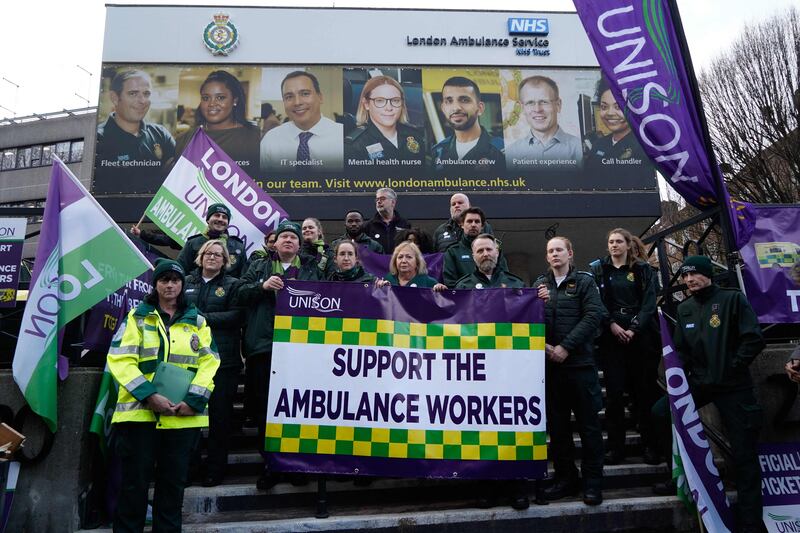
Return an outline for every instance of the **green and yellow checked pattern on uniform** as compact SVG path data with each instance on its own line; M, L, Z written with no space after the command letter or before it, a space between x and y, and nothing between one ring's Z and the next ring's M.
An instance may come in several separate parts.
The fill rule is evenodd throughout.
M485 349L525 350L544 350L544 324L510 323L432 324L375 319L328 317L279 316L275 317L273 342L286 342L302 344L327 344L369 346L433 350L451 349L456 350Z
M266 429L266 452L272 452L416 459L527 461L534 460L546 460L546 432L482 431L419 430L321 425L289 424L269 423Z

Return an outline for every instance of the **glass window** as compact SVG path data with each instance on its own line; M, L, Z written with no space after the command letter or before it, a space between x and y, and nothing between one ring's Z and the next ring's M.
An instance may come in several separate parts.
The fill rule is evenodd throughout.
M3 150L2 155L2 170L7 170L14 169L16 165L16 148L9 148Z
M78 162L82 161L84 145L84 141L73 141L71 144L70 153L70 157L69 162Z
M17 168L29 168L31 165L31 147L17 149Z
M42 154L40 163L42 166L46 166L52 164L52 156L55 149L55 145L45 145L42 149Z
M55 154L63 161L67 162L69 157L70 141L60 142L55 145Z
M42 152L42 145L38 145L31 147L31 166L36 167L40 165L40 163Z

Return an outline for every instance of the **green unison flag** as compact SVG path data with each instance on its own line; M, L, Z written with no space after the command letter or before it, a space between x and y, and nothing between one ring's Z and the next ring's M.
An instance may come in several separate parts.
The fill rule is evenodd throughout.
M32 410L43 417L52 433L57 430L57 401L56 397L57 365L61 331L67 323L152 266L63 163L55 157L29 295L21 325L13 362L13 376Z
M116 406L118 391L118 385L109 371L108 367L106 364L101 382L95 409L93 413L90 425L90 432L97 435L100 449L104 457L108 458L108 449L112 417Z

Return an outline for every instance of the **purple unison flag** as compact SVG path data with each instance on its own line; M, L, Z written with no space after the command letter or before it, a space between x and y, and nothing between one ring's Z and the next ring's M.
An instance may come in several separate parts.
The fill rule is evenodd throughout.
M390 271L390 267L391 255L384 254L380 254L373 252L365 245L359 245L359 259L364 269L374 276L384 278ZM427 267L428 275L441 282L444 254L440 253L432 253L430 254L423 254Z
M681 359L675 349L668 325L662 313L659 311L662 346L662 352L667 384L667 389L673 424L673 434L677 441L685 475L694 501L708 531L721 532L732 531L733 520L731 510L715 465L709 444L706 438L701 419L695 405L683 367Z
M573 0L603 72L617 101L623 102L627 119L640 144L674 189L693 206L702 209L721 204L727 208L737 250L746 244L755 223L751 204L731 200L718 167L708 150L701 118L703 113L700 100L694 97L691 82L693 78L690 56L682 57L681 40L667 0Z
M762 323L800 323L800 285L792 279L792 270L796 262L800 261L800 206L755 206L756 219L754 231L750 240L741 251L742 258L746 266L742 273L745 288L748 299Z

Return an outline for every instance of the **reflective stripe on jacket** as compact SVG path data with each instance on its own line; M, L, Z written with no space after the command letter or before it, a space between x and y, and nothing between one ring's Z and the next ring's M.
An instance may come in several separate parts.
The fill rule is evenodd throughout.
M220 359L209 328L204 317L200 315L194 305L189 304L173 322L168 331L156 308L143 301L137 308L130 311L113 339L107 358L108 368L120 386L117 405L111 422L157 422L157 428L172 429L208 426L207 404L214 387L213 378L220 364ZM192 416L180 416L156 415L148 406L145 399L157 391L151 382L160 361L195 372L195 376L183 401L199 414Z

